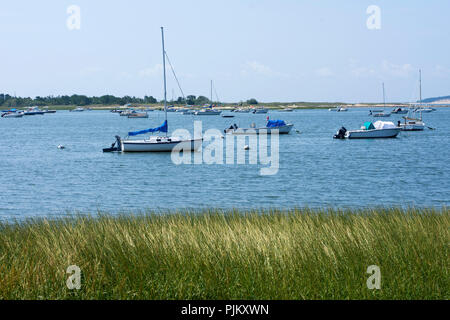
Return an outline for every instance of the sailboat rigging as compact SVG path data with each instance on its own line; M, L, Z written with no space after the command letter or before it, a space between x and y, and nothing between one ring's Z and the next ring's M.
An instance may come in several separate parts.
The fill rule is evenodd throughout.
M201 147L203 138L195 139L185 139L181 137L168 137L167 103L166 74L166 68L165 64L166 56L164 41L164 30L161 26L162 47L164 90L164 109L165 119L163 124L158 127L133 132L129 132L126 138L122 139L118 136L116 136L116 142L109 148L102 149L105 152L117 151L122 152L171 152L175 147L179 150L188 151L196 151ZM155 132L165 133L165 136L151 136L147 139L134 140L129 138L139 135L149 133L153 133Z

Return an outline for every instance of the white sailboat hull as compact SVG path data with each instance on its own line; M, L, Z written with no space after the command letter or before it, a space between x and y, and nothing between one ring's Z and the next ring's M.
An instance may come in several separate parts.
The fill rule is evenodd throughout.
M160 139L160 141L157 139L131 140L121 140L121 151L124 152L170 152L176 147L185 151L197 151L201 147L202 143L202 139L189 140L173 139Z
M395 138L399 133L401 129L402 128L390 128L388 129L379 129L365 130L361 130L347 131L345 135L347 139L363 139L384 138Z

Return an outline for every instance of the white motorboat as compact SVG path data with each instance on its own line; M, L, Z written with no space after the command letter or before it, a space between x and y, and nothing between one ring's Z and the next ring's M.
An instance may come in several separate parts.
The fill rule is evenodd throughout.
M240 109L237 109L233 112L240 113L249 113L250 111L250 109L238 108Z
M86 110L82 107L78 107L72 110L69 111L73 112L82 112Z
M18 118L23 117L24 114L21 112L6 112L1 115L2 118Z
M291 108L285 108L280 111L284 112L293 112L293 109Z
M252 113L255 114L266 114L268 111L268 109L262 108L255 108L257 109L253 109Z
M146 112L138 112L137 111L130 113L128 116L128 118L148 118L148 113Z
M282 120L269 120L266 125L266 127L257 127L253 125L249 128L240 128L235 124L224 130L225 134L246 134L244 135L253 134L259 134L263 133L270 134L273 132L277 132L279 134L288 134L291 130L294 124L286 123Z
M348 109L344 107L337 106L334 108L330 108L327 110L331 111L340 112L344 112L348 110Z
M392 122L378 121L374 123L370 122L365 122L361 129L348 131L344 128L341 128L334 137L340 139L346 138L351 139L363 139L386 138L394 138L398 135L401 130L400 128L396 126Z
M391 115L392 114L388 113L381 112L379 113L372 114L373 117L390 117Z
M105 152L117 151L124 152L170 152L174 150L174 148L185 151L197 151L202 145L202 139L186 139L179 137L168 137L167 104L166 75L166 69L165 64L166 54L164 46L164 31L162 26L161 28L162 44L163 66L164 92L164 104L165 122L159 127L133 132L129 132L127 138L123 139L116 135L116 142L109 148L102 149ZM165 136L151 136L147 138L135 140L130 138L142 134L153 133L155 132L160 132L165 133Z
M197 111L195 111L194 115L220 115L221 113L221 111L217 110L213 110L211 105L207 110L207 108Z
M414 112L427 113L429 113L434 111L437 109L431 108L426 108L420 107L416 109L415 108Z

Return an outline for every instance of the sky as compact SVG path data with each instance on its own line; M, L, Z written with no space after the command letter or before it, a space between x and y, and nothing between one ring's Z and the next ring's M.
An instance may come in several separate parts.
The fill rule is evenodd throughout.
M153 1L136 0L118 1L96 0L69 0L11 1L1 0L0 5L0 92L33 97L37 96L82 94L99 96L105 94L138 96L152 95L160 100L163 96L161 37L160 27L164 25L166 50L185 94L209 96L211 79L215 89L214 98L228 103L255 98L261 102L290 101L351 102L380 102L383 98L381 83L385 83L387 101L408 102L418 99L418 70L422 68L423 98L450 95L450 18L450 0L344 0L223 0L175 0ZM168 99L182 95L168 68ZM79 20L75 11L67 10L73 5L79 8ZM369 10L371 6L377 6L380 12Z

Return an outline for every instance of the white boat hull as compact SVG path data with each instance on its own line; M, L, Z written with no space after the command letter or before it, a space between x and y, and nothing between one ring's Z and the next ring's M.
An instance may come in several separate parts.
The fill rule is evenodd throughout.
M261 128L246 128L230 129L226 129L225 132L231 134L235 134L237 135L242 134L246 135L251 134L258 134L262 133L271 134L272 130L278 130L279 135L280 134L288 134L291 130L293 126L293 124L287 124L287 125L279 127L273 128L269 128L265 127Z
M8 113L4 114L0 117L7 118L19 118L23 116L23 114L21 113Z
M197 111L196 110L195 115L220 115L221 113L221 111Z
M121 151L124 152L170 152L176 147L185 151L197 151L201 147L202 143L202 139L189 140L173 139L166 139L162 138L159 142L157 138L153 139L152 138L147 140L121 140Z
M346 138L351 139L363 139L384 138L395 138L399 133L401 129L401 128L397 127L399 128L379 129L365 130L361 130L347 131L345 135Z

